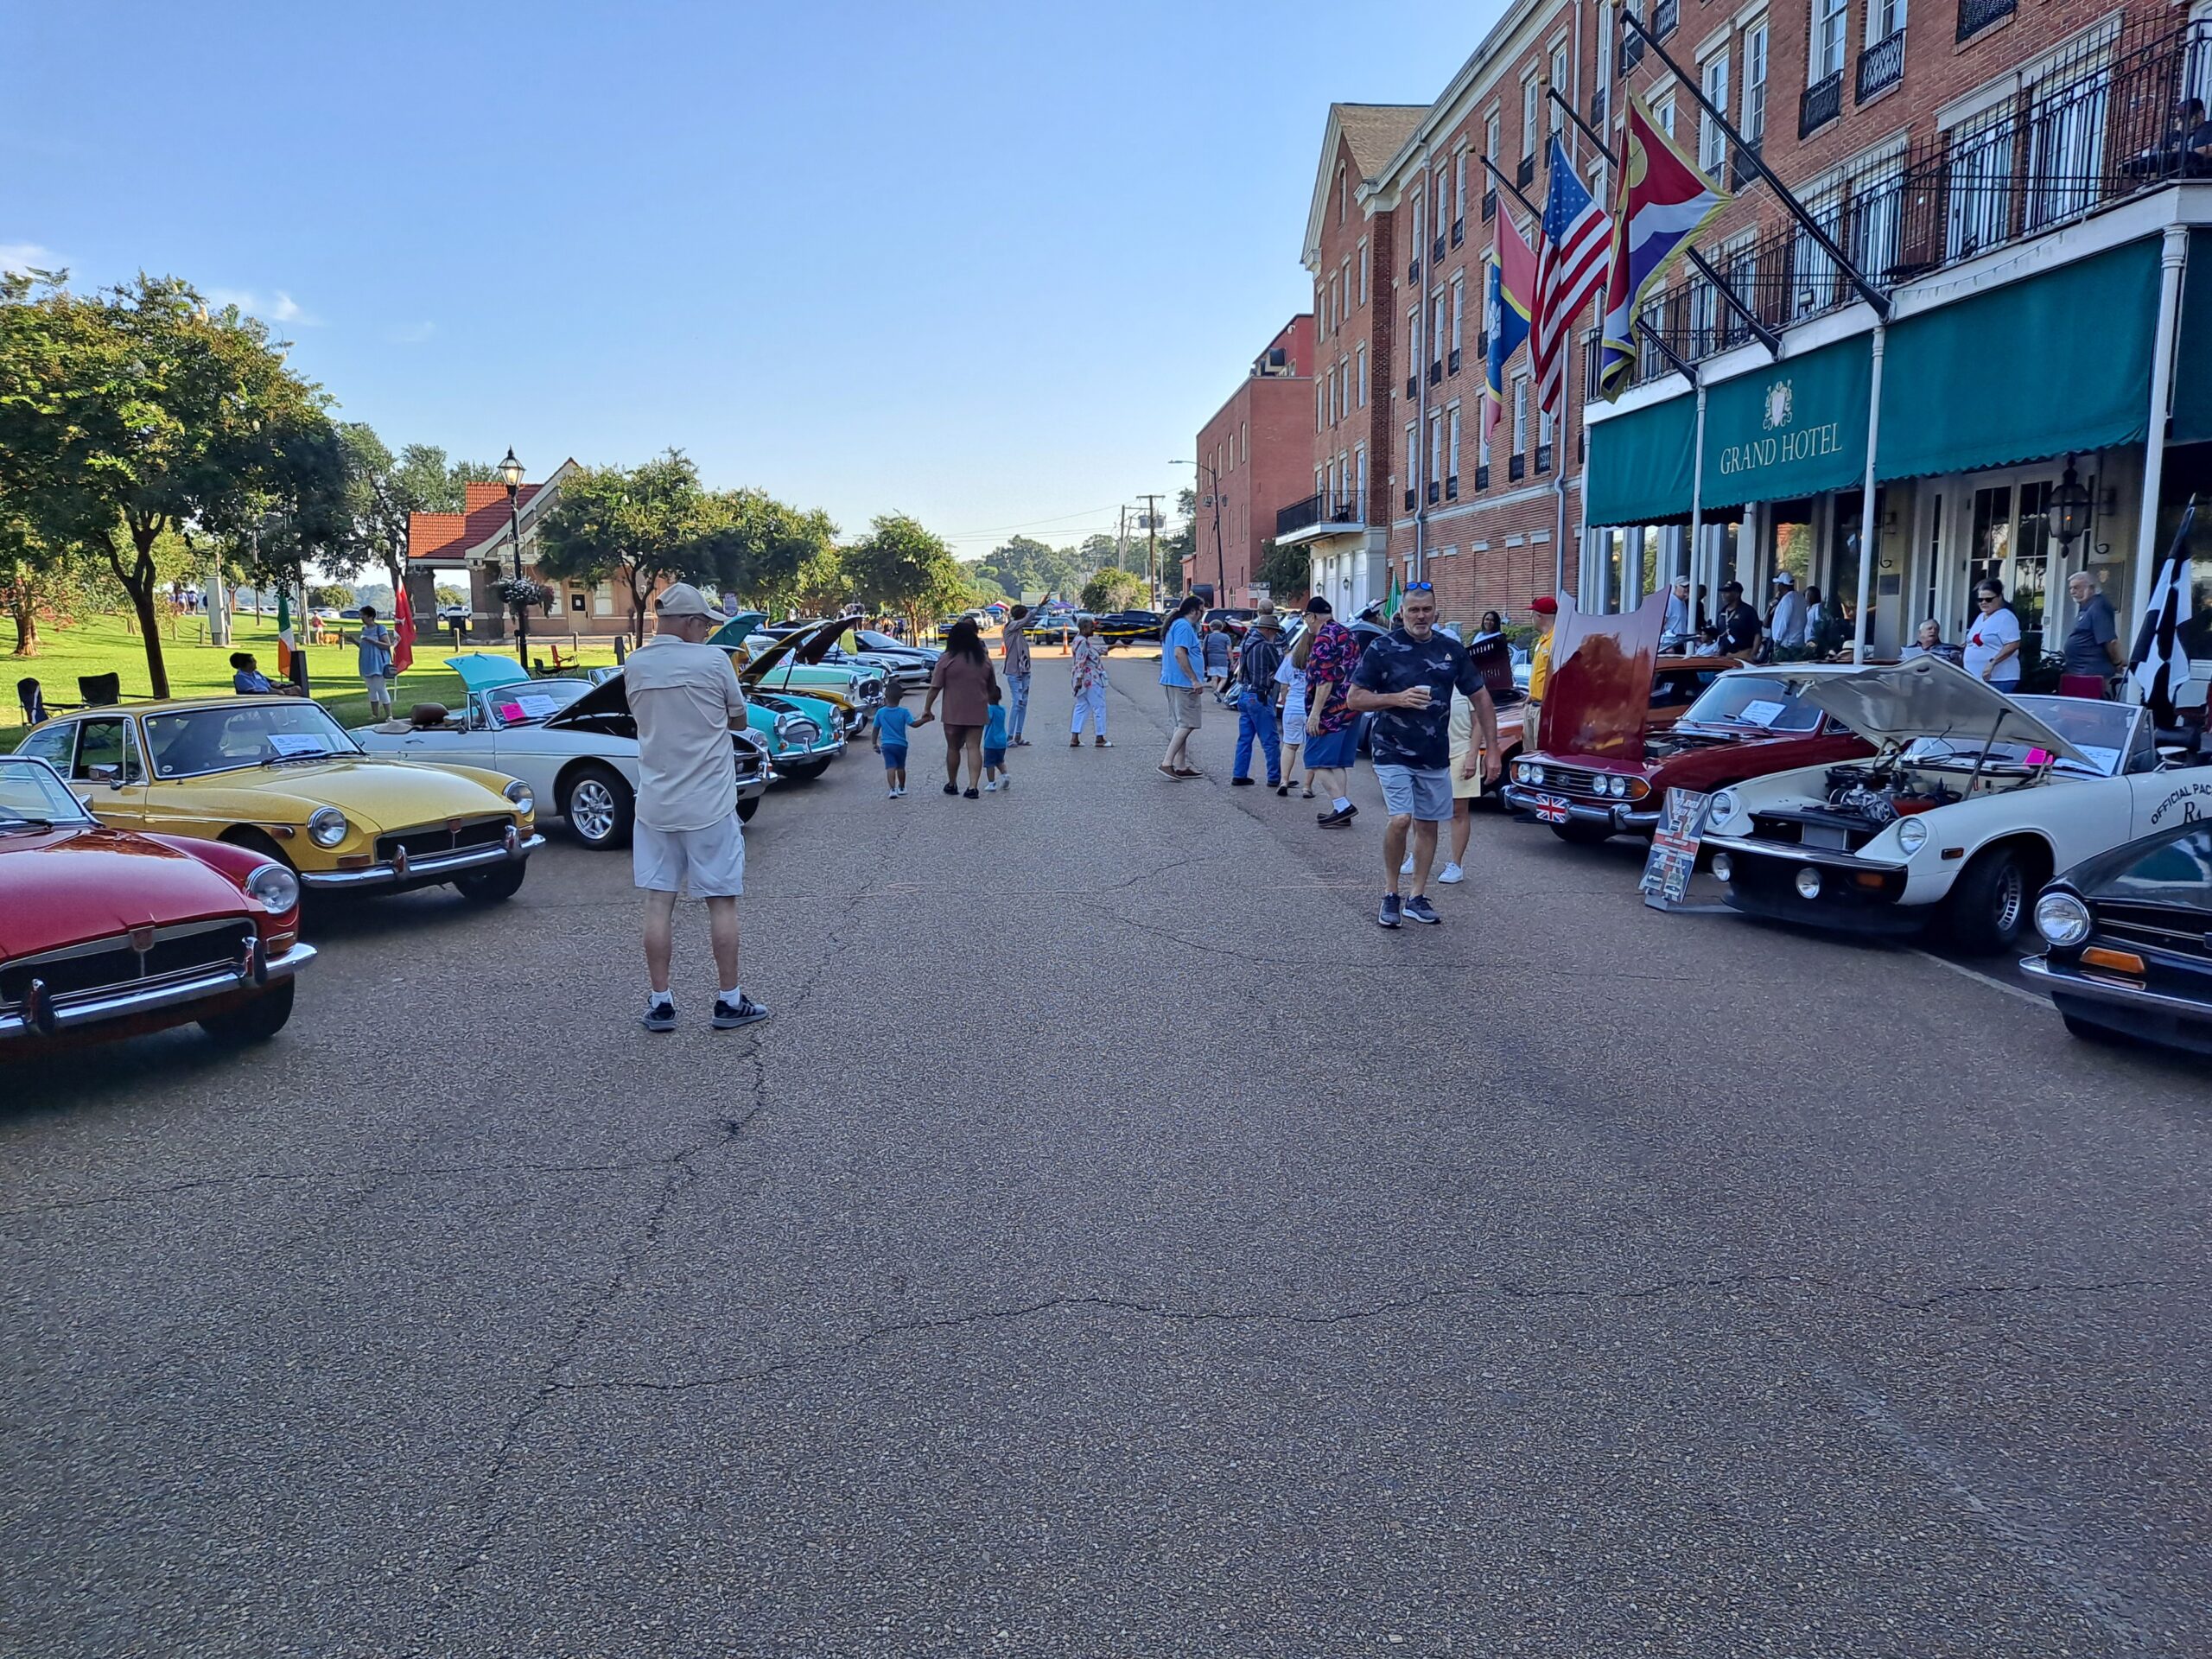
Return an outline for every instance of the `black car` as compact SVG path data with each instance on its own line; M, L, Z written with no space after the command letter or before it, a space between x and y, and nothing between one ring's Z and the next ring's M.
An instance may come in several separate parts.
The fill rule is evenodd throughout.
M1148 610L1133 609L1105 613L1096 617L1096 633L1109 649L1117 645L1158 642L1162 639L1164 620L1159 613Z
M2037 899L2033 918L2049 949L2020 964L2031 981L2050 994L2070 1033L2092 1041L2128 1038L2212 1054L2212 819L2178 823L2082 862L2050 882Z

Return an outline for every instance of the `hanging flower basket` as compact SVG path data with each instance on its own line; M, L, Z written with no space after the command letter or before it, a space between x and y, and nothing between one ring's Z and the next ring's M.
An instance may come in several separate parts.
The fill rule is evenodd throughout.
M496 591L504 604L518 609L526 609L533 605L543 610L549 607L552 601L551 590L543 585L526 579L509 577L501 579L497 584Z

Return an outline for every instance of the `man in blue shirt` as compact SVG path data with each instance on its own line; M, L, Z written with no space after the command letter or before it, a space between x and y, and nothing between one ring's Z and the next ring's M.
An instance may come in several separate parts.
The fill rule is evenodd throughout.
M1376 774L1389 817L1385 835L1386 891L1377 918L1378 925L1395 929L1402 917L1432 925L1442 920L1426 896L1440 824L1452 815L1452 791L1449 774L1449 724L1453 691L1468 698L1472 710L1474 745L1482 752L1484 783L1494 782L1500 768L1495 711L1484 679L1458 641L1435 629L1436 603L1432 583L1408 583L1395 628L1369 645L1351 677L1347 705L1353 712L1375 712L1370 739ZM1402 901L1398 886L1410 830L1413 848L1413 893Z
M1173 614L1164 636L1161 659L1160 683L1164 689L1172 727L1169 744L1158 769L1164 774L1178 779L1196 779L1203 774L1188 766L1187 747L1190 737L1200 725L1199 688L1204 679L1204 649L1193 620L1204 608L1204 601L1195 594L1186 596Z

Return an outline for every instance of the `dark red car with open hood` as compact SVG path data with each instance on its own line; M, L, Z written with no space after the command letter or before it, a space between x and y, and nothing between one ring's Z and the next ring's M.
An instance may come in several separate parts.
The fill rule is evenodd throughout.
M1593 844L1618 833L1652 834L1670 787L1704 793L1767 773L1866 757L1872 746L1835 720L1789 693L1783 674L1720 657L1661 658L1656 652L1667 599L1652 595L1636 613L1586 616L1569 608L1559 614L1544 709L1542 750L1515 760L1503 794L1510 805L1532 813L1565 840ZM1679 709L1669 721L1658 713L1662 690Z

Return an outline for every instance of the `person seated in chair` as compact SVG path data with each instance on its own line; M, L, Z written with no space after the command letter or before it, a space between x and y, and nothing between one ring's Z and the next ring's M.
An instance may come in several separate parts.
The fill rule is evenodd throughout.
M274 695L277 688L259 671L255 656L250 652L238 652L231 654L228 660L234 671L233 689L237 695Z

